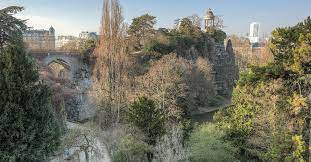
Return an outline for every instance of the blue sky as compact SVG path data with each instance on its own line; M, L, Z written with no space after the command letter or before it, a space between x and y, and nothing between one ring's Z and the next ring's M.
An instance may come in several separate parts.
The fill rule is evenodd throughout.
M269 34L275 27L293 25L311 15L311 0L120 0L122 6L124 11L124 17L126 22L130 23L132 18L136 17L145 13L149 13L157 17L157 27L171 27L175 19L185 17L194 14L202 16L208 8L212 8L216 15L222 15L226 27L224 30L230 34L244 35L248 32L250 23L254 21L261 23L262 34ZM102 0L0 0L0 8L10 5L20 5L26 7L25 11L17 16L24 19L29 19L28 25L37 28L48 28L52 25L54 26L58 35L66 34L77 35L81 31L98 31L101 16Z

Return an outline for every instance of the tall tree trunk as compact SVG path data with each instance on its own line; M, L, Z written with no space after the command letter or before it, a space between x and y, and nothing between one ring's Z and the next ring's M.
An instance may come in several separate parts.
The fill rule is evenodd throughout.
M106 104L101 108L105 109L103 112L109 113L108 126L117 124L120 120L120 112L122 112L121 108L123 107L125 100L126 80L128 76L127 69L126 43L125 36L125 26L123 22L122 12L121 7L118 0L104 0L103 14L102 18L101 27L101 32L100 36L99 43L95 51L96 59L96 63L94 69L94 73L96 76L95 80L101 90L98 96L100 97L99 100L103 100ZM106 118L101 120L107 120ZM109 110L109 112L105 111L106 110Z
M148 162L152 162L153 158L153 153L151 152L147 152L147 156Z
M85 158L86 162L89 162L89 154L87 149L83 151L85 152Z

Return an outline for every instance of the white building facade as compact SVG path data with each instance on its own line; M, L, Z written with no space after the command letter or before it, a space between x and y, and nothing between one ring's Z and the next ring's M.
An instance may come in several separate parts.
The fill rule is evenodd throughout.
M58 36L57 40L56 41L56 49L59 49L70 42L77 40L77 38L73 36Z
M98 37L97 33L96 32L92 32L84 31L80 33L79 36L80 39L97 39Z

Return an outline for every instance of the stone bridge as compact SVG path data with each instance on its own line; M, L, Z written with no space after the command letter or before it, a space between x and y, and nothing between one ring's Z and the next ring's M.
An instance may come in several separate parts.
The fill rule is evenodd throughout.
M82 63L81 62L81 55L77 54L68 53L62 52L47 52L45 53L35 53L31 54L39 63L40 66L45 67L50 69L55 76L56 77L71 79L75 76L74 75L78 70Z

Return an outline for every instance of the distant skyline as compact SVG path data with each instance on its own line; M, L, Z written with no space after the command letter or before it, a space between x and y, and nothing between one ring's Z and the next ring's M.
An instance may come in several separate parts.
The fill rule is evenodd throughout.
M274 28L278 27L294 25L311 15L311 0L260 0L255 1L237 0L198 0L194 1L186 0L153 0L148 1L144 0L119 0L123 8L123 14L126 22L130 24L132 19L145 13L148 13L157 17L157 23L156 27L172 27L175 19L197 14L202 17L209 7L212 9L216 15L221 15L224 20L225 30L228 34L246 35L249 31L249 26L251 22L258 22L261 26L261 35L265 34L269 35ZM24 6L27 9L17 16L23 19L28 19L28 25L38 29L47 29L52 25L56 30L56 35L72 35L77 36L82 31L93 31L98 32L102 11L102 0L15 0L0 0L0 8L6 7L12 5Z

